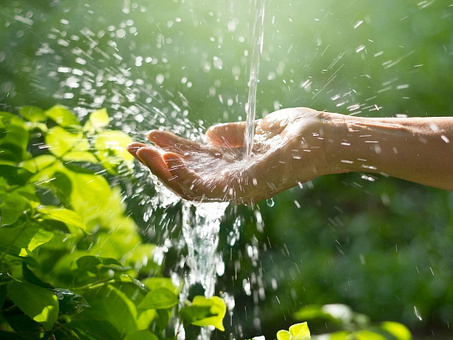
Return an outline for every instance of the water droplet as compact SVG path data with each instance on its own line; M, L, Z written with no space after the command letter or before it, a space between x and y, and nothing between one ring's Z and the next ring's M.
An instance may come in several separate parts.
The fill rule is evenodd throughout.
M416 306L414 306L414 311L415 315L419 321L423 321L423 320Z
M273 207L275 204L275 202L273 198L269 198L271 199L266 199L266 205L269 207Z

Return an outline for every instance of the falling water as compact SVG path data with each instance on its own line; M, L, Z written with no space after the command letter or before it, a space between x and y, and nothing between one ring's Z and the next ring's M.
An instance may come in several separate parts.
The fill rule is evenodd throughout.
M188 254L186 258L186 264L190 270L185 276L183 290L181 294L181 301L183 302L190 298L191 295L199 295L204 294L205 297L211 297L215 294L216 274L222 275L224 266L223 260L217 252L217 248L219 240L219 234L221 221L228 203L205 203L195 204L188 202L183 202L183 235L187 248ZM202 328L200 333L198 339L203 340L209 339L211 335L211 330L207 328Z
M223 265L222 259L216 254L219 238L220 223L228 203L207 203L193 204L189 202L183 202L183 236L187 246L188 254L186 262L190 269L189 273L185 277L185 283L186 290L198 285L203 288L205 297L212 297L215 291L216 275L217 268Z
M246 110L246 126L245 137L246 155L250 156L253 147L254 131L255 130L254 123L256 115L256 100L257 86L259 79L259 72L260 54L262 53L264 38L264 30L263 28L264 24L265 2L264 0L251 0L253 3L253 7L255 10L252 37L252 44L250 68L248 101L245 108Z
M188 251L186 263L190 270L184 278L184 291L182 295L184 300L191 294L191 290L201 289L206 297L211 297L215 294L216 274L223 275L224 262L217 252L219 237L220 224L228 203L207 203L195 204L183 202L183 235ZM254 130L254 123L256 112L256 97L259 69L259 61L263 46L263 31L265 4L264 0L253 0L254 17L252 37L250 71L248 100L246 106L247 117L245 138L246 144L246 155L250 155L253 146ZM207 340L210 336L210 330L203 328L199 337Z

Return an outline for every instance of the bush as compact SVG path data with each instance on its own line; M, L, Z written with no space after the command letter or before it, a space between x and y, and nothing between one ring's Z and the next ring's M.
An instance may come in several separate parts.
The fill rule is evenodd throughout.
M222 322L226 309L223 299L216 297L208 299L198 295L191 301L179 301L180 285L162 276L161 268L151 260L155 246L142 241L137 225L126 215L119 187L111 187L107 178L129 173L133 167L133 159L125 149L131 138L121 132L107 129L109 120L106 110L93 111L82 126L72 111L60 106L56 106L46 111L33 107L23 107L18 115L0 112L0 302L2 309L0 320L0 337L19 339L50 338L69 339L151 339L174 337L180 329L174 325L189 324L214 327L223 330Z

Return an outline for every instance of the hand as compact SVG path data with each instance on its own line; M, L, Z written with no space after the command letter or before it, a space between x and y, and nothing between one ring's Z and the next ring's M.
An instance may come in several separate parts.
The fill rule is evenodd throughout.
M134 142L128 146L128 151L144 164L170 189L185 199L199 201L229 201L247 204L252 204L259 200L269 198L284 190L328 172L324 152L322 117L327 114L304 108L278 110L255 122L255 135L252 153L248 158L244 153L245 147L244 135L246 122L220 124L209 128L206 134L208 144L202 144L179 137L170 132L160 131L151 131L147 136L154 146Z

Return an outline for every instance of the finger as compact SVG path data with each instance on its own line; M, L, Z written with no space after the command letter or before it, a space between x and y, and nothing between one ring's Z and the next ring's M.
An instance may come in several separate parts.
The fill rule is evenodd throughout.
M179 195L183 195L184 194L178 184L174 182L174 178L172 174L169 170L161 154L156 150L150 147L145 147L137 150L136 154L140 161L146 165L151 171L155 175L170 189Z
M163 155L163 159L165 162L168 170L171 174L174 179L185 186L189 188L193 185L192 184L199 180L199 177L193 172L189 170L181 158L176 154L170 152Z
M234 123L219 124L211 127L207 130L206 135L207 139L209 143L216 146L229 147L235 148L244 146L244 139L246 127L246 122L236 122Z
M167 165L168 169L171 173L174 181L178 183L185 195L183 195L185 198L193 200L201 200L206 197L207 197L210 192L209 188L203 184L204 182L201 177L189 169L187 167L181 158L177 155L173 153L165 153L163 158Z
M163 149L167 151L171 151L180 154L186 152L200 149L200 144L196 142L180 137L170 132L154 130L148 133L148 139Z
M142 143L137 142L133 142L133 143L127 145L126 148L128 152L132 155L137 158L137 156L136 154L139 148L146 147L146 145Z

